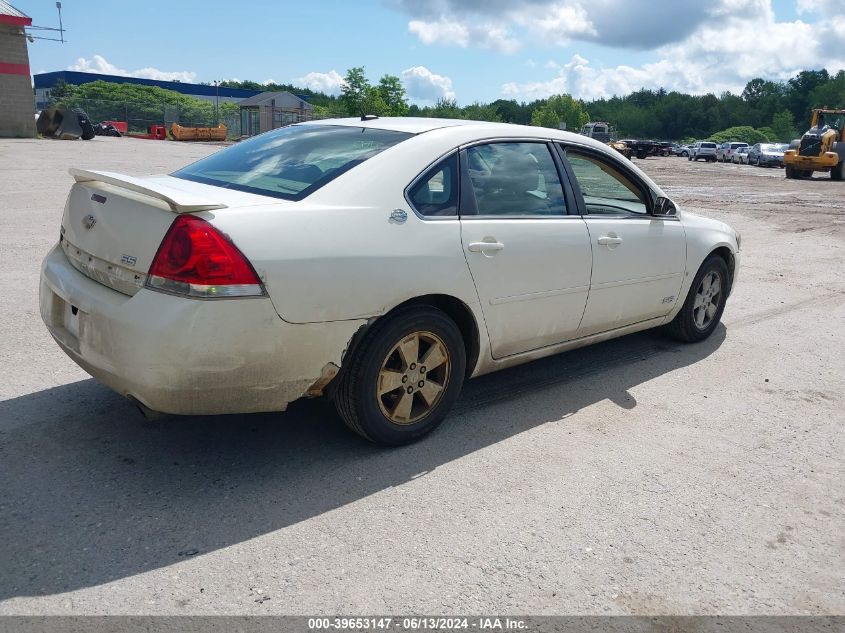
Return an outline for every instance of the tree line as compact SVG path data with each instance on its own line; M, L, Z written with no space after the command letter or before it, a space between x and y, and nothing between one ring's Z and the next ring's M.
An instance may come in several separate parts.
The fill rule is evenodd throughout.
M347 70L340 95L335 96L289 84L261 84L251 81L223 81L220 86L272 91L285 90L306 98L314 107L315 116L321 117L372 114L380 116L413 116L483 120L577 130L588 121L605 121L614 126L620 138L646 138L687 142L706 139L743 140L749 142L790 141L809 126L811 108L821 106L845 108L845 70L832 75L826 70L804 70L783 82L755 78L748 82L741 93L692 95L674 91L642 89L627 95L585 101L566 94L526 102L513 99L499 99L489 103L476 102L462 106L453 99L442 98L432 105L422 106L410 103L399 76L385 74L375 83L370 83L363 66ZM152 112L164 102L178 104L188 119L204 120L237 113L237 104L221 104L221 113L214 112L211 103L153 87L96 82L79 86L63 86L53 90L53 99L68 104L85 100L130 102L140 104L140 109Z
M692 95L674 91L642 89L627 95L584 101L565 94L526 102L513 99L499 99L489 103L475 102L461 107L454 99L441 98L432 106L411 105L398 77L385 74L376 86L369 83L363 67L354 67L347 72L341 94L337 97L286 85L277 87L305 96L321 112L356 116L363 113L384 116L399 115L496 121L577 130L588 120L608 121L622 137L685 141L740 135L750 142L791 140L808 127L811 108L822 106L845 109L845 70L832 75L826 69L801 71L787 81L775 81L758 78L750 80L739 95L731 93ZM227 82L234 87L253 87L253 82ZM259 86L259 89L277 89L276 86Z

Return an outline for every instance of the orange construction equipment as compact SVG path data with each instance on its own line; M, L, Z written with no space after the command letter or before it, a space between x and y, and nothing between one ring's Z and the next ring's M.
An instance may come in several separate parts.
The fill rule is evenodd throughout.
M227 133L226 125L220 124L216 127L184 127L174 122L171 127L171 134L174 139L180 141L222 141L226 139Z

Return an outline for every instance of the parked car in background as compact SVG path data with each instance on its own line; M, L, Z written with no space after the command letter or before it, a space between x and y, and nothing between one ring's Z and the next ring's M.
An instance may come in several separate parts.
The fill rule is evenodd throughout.
M692 161L703 160L710 162L716 162L717 143L713 142L705 141L700 141L693 144L689 151L688 160Z
M683 157L689 157L692 148L694 144L688 144L680 146L679 155Z
M733 152L740 147L747 147L749 144L742 142L725 142L718 146L716 156L716 160L722 162L732 162Z
M748 153L748 163L757 166L769 166L784 167L784 152L789 148L788 144L768 143L758 143L751 147Z
M740 236L725 223L680 210L648 176L607 145L581 135L538 127L436 119L363 117L294 124L253 137L167 175L140 177L77 168L61 222L60 239L43 261L40 292L41 318L60 347L85 370L147 411L193 415L281 411L299 397L326 395L352 430L379 444L409 444L432 430L446 417L468 378L629 333L664 325L681 341L703 341L716 330L739 267Z
M746 146L739 147L733 152L731 162L738 164L748 164L748 154L750 147L746 145Z
M672 143L671 148L671 155L676 156L680 156L684 147L684 146L681 145L677 143Z
M672 150L673 144L667 141L659 141L654 143L654 147L653 152L655 156L659 156L666 157L672 154Z

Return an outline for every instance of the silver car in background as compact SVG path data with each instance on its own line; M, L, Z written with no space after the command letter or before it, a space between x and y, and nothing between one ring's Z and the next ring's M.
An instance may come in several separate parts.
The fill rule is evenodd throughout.
M692 161L703 160L710 162L715 162L716 158L717 146L715 142L704 141L700 141L693 144L689 151L688 160Z
M731 162L735 164L748 164L748 153L751 147L747 146L743 146L736 149L733 153L731 158Z
M748 146L748 144L744 142L726 142L719 145L716 154L716 159L721 162L732 162L733 154L739 148Z
M757 166L765 166L769 167L774 166L784 168L784 151L788 149L788 145L783 143L757 143L749 150L748 157L748 163Z

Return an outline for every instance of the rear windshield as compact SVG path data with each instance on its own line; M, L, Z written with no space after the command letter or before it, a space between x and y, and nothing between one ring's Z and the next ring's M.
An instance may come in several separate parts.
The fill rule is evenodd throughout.
M173 173L174 177L237 190L291 200L299 200L309 195L336 177L384 150L412 136L408 133L361 127L321 125L294 125L260 135L223 150Z
M715 148L716 146L716 144L711 142L702 142L701 145L702 148Z
M733 149L740 148L738 147L743 147L747 146L747 143L731 143L730 147Z

